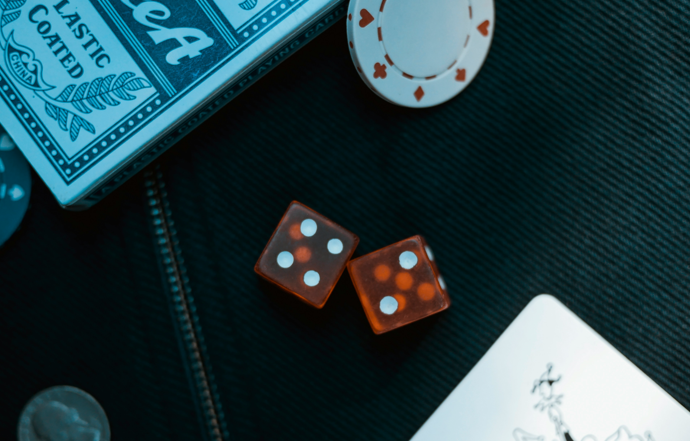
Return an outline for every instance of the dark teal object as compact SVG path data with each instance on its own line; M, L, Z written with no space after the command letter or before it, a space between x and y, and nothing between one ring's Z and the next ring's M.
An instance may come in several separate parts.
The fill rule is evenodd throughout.
M0 246L17 230L28 208L31 189L31 173L28 163L9 135L0 127Z

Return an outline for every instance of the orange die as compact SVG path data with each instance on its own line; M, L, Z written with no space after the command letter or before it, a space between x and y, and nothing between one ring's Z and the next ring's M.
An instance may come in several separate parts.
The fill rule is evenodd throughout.
M313 306L319 309L323 307L344 270L347 263L358 244L359 238L354 234L297 201L292 201L254 267L256 273Z
M348 270L373 331L378 335L408 324L447 309L451 303L447 292L445 283L437 268L432 251L420 235L409 238L348 262Z

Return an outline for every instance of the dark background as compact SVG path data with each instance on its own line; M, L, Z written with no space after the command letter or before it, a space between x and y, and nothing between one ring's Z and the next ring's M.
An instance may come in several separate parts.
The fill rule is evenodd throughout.
M394 107L375 96L359 78L350 59L342 20L216 114L157 161L165 185L223 415L226 439L339 439L396 440L409 439L533 297L545 291L556 296L683 405L690 408L689 231L690 185L689 127L690 1L513 2L497 0L494 44L482 72L460 96L444 105L423 111ZM161 277L141 173L87 213L62 211L35 175L32 204L20 231L0 250L0 439L13 439L20 410L35 392L57 384L71 384L89 392L106 408L115 440L203 440ZM251 269L289 202L295 198L361 236L358 256L414 234L423 234L433 247L454 303L447 312L382 336L374 336L346 274L323 310L316 311L259 281Z

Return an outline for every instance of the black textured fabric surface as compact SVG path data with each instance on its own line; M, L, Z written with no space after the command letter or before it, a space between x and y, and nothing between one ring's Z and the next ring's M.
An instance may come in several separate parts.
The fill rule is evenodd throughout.
M159 161L218 396L224 412L227 440L409 439L535 294L547 292L556 296L683 405L690 408L689 238L690 182L689 128L690 10L689 1L511 2L496 0L496 33L489 58L474 83L458 99L428 110L402 109L383 102L364 86L351 64L342 20L238 98L164 155ZM154 252L141 179L137 178L87 213L61 213L38 182L25 226L0 252L0 330L4 337L0 438L12 432L21 406L37 389L65 382L87 389L104 404L117 439L201 439ZM374 336L346 274L322 311L311 309L258 279L251 269L289 202L295 198L359 235L358 256L414 234L423 234L432 245L454 303L448 311L389 334Z
M87 391L101 403L109 418L113 440L146 440L151 439L190 440L199 439L199 428L166 299L162 293L161 282L145 210L141 178L137 177L106 202L85 213L66 212L58 206L47 188L35 176L32 202L21 228L0 250L0 385L0 440L14 440L21 409L33 395L46 388L58 385L71 385Z

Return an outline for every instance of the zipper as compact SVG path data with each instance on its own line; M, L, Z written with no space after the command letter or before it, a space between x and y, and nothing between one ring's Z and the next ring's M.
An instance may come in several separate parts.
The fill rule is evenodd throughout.
M156 166L144 173L144 183L149 216L155 241L157 259L162 273L164 290L168 299L185 369L188 377L201 423L205 441L223 441L229 438L224 416L204 341L183 259L170 209L160 166Z

